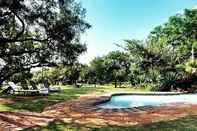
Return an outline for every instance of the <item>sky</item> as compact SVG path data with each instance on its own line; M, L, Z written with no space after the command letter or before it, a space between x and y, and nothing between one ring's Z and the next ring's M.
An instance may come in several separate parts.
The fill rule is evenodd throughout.
M113 50L118 50L118 47L114 44L117 43L121 44L126 39L138 39L142 40L146 38L150 32L155 27L164 23L167 22L169 17L181 12L186 8L190 9L196 7L197 7L197 0L79 0L84 8L87 10L86 17L85 19L92 25L92 28L86 31L86 33L82 35L82 41L87 44L87 52L80 56L79 61L86 64L91 61L95 57L104 55Z

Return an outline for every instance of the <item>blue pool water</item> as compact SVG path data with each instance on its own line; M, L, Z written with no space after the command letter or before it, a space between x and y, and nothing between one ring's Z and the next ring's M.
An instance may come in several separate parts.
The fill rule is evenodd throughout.
M118 108L130 108L134 107L151 106L159 106L168 104L173 103L186 103L197 104L197 94L190 94L172 95L137 95L130 95L126 94L128 95L116 95L112 96L110 100L104 103L97 105L101 108L111 109Z

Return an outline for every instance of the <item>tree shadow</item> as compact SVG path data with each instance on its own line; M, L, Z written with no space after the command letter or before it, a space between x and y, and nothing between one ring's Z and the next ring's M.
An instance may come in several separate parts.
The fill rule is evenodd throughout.
M129 131L161 131L187 131L185 130L196 131L197 129L197 123L196 125L197 120L197 116L186 116L188 117L181 118L177 120L166 121L158 122L147 124L131 126L119 126L109 125L97 128L92 128L91 131L122 131L120 130Z
M68 130L77 131L159 131L157 130L162 131L185 131L187 130L192 131L196 131L197 129L197 124L196 126L197 120L197 116L186 116L188 117L181 118L177 120L165 121L161 122L157 122L148 124L129 126L130 125L120 126L107 124L103 126L103 125L95 127L94 125L82 125L74 123L65 123L64 121L60 120L56 120L52 122L51 122L46 126L36 126L32 128L25 129L25 131L47 131L45 130L62 131Z
M56 121L48 122L50 123L46 126L36 126L29 128L24 129L23 131L45 131L49 130L54 131L68 131L66 130L71 131L87 131L92 129L85 126L83 126L73 123L65 123L64 121L60 120L54 120Z

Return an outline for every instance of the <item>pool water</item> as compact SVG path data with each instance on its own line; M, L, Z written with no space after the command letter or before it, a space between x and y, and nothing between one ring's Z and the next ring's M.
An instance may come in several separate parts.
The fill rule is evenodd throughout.
M110 100L104 103L99 104L98 106L101 108L109 109L120 108L130 108L135 107L152 106L159 106L168 104L173 103L186 103L197 104L197 94L183 94L179 95L113 95Z

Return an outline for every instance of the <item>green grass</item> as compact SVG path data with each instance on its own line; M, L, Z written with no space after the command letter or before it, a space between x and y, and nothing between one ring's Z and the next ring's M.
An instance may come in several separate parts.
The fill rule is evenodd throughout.
M111 85L106 85L104 86L97 86L96 88L93 86L85 86L80 88L76 88L72 86L63 86L60 88L64 89L60 92L56 93L52 93L48 96L37 96L36 99L34 99L32 100L27 97L20 99L19 100L19 96L7 95L0 95L0 98L8 98L15 102L11 104L4 104L0 103L0 111L26 111L37 112L41 112L43 111L45 107L56 104L57 103L73 99L75 99L81 96L82 95L93 92L100 93L119 92L131 92L135 90L132 88L115 88Z
M75 124L71 124L65 123L61 121L55 121L50 123L46 126L40 127L36 127L33 129L31 130L42 131L81 131L197 131L197 116L190 116L176 120L164 122L160 122L148 124L132 126L115 126L109 125L101 127L93 128L95 127L90 127L80 126ZM27 130L29 130L28 128Z

